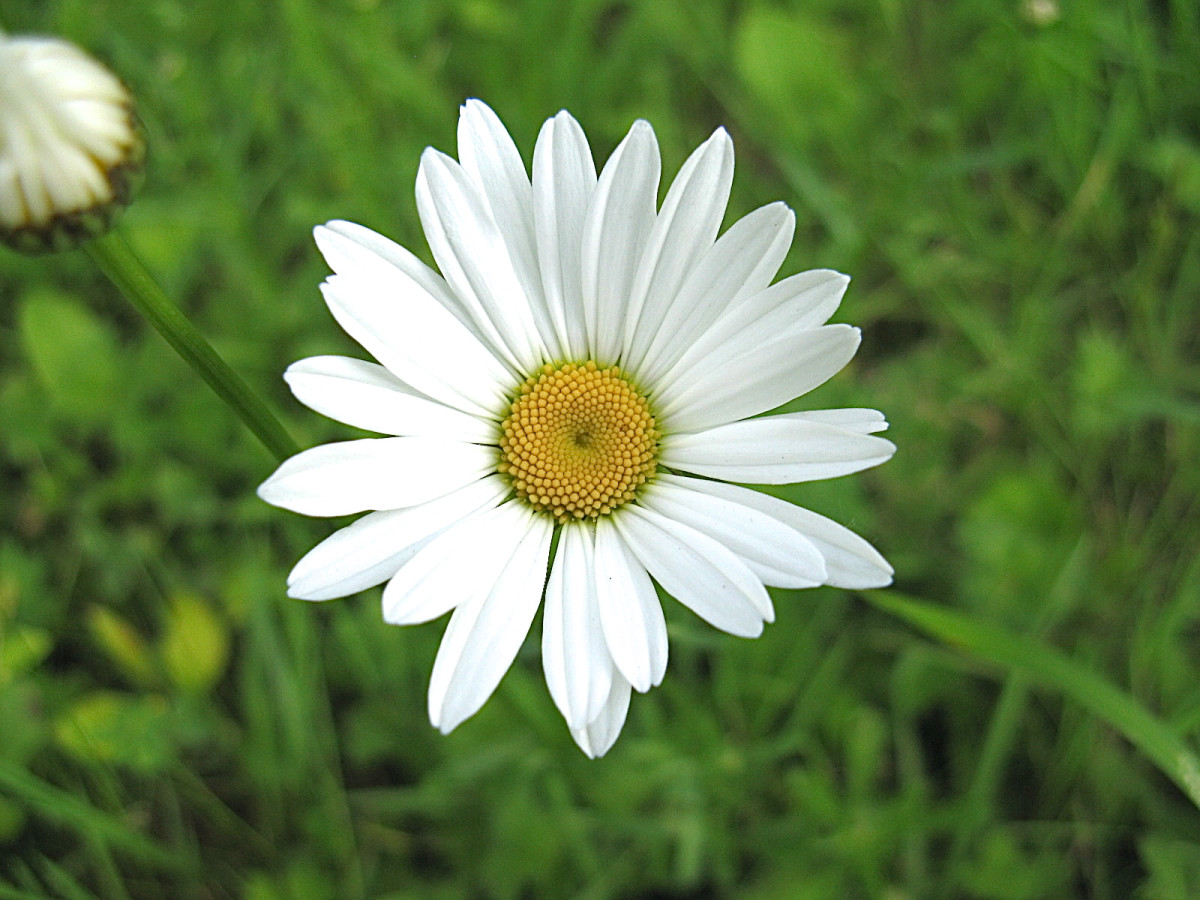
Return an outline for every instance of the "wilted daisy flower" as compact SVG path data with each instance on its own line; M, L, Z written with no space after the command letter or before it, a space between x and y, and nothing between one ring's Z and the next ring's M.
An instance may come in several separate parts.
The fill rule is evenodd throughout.
M134 118L131 95L117 77L70 42L48 37L9 37L0 30L0 241L26 253L70 248L106 230L121 207L128 201L144 157L144 144Z
M826 325L849 281L837 272L815 269L770 285L791 241L795 217L781 202L754 211L717 237L732 181L733 148L721 128L687 160L657 210L660 155L650 124L637 121L598 175L579 123L564 111L545 123L535 146L532 181L505 127L486 104L469 100L459 118L459 162L431 148L422 157L416 188L419 213L440 275L392 242L358 225L337 221L315 229L317 243L334 272L321 287L336 321L380 363L334 356L303 359L285 373L295 396L313 409L347 424L393 436L320 445L286 461L258 491L266 501L301 513L325 517L371 511L309 551L289 576L289 594L312 601L344 596L384 582L383 617L395 625L426 622L453 610L433 668L428 703L432 724L447 733L479 709L512 663L543 600L542 659L548 688L580 748L591 757L606 753L623 727L632 688L644 692L661 681L668 661L667 633L654 582L714 626L739 636L756 637L774 614L765 586L872 588L890 583L891 567L865 541L827 518L735 483L780 484L835 477L882 463L895 452L878 411L839 409L756 417L825 382L853 357L861 336L848 325Z

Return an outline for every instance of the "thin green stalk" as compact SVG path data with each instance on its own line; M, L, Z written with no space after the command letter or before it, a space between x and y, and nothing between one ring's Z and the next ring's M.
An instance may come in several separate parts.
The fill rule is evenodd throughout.
M1130 695L1050 646L947 609L893 592L878 591L865 594L865 598L876 607L895 615L949 645L996 664L1026 673L1036 681L1060 691L1106 722L1124 736L1170 778L1196 806L1200 808L1200 759L1178 734Z
M113 230L88 243L85 248L105 274L134 306L234 412L280 462L299 451L298 446L263 402L217 353L192 324L166 296L118 232Z

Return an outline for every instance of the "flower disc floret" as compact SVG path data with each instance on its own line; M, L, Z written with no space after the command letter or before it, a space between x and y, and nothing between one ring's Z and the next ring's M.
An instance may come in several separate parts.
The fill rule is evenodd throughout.
M548 513L559 521L600 517L633 499L639 489L656 471L659 434L647 399L623 376L618 366L602 368L592 360L582 364L568 363L558 366L546 364L521 385L501 426L499 471L510 478L514 492L536 510Z

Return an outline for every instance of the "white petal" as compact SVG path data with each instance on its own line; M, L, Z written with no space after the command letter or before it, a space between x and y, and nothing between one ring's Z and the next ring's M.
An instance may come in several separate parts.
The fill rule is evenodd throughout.
M445 279L466 307L478 329L493 349L519 371L530 371L542 362L548 353L540 340L527 294L515 268L503 236L480 189L455 160L429 147L422 155L416 186L418 211L431 251Z
M274 505L310 516L335 516L361 512L415 506L454 491L486 475L495 465L495 448L441 439L418 437L369 438L320 445L289 458L258 488L258 497Z
M708 352L709 342L718 343L748 327L764 327L760 324L766 319L769 323L766 327L773 331L788 328L801 330L814 329L824 324L838 307L850 282L849 276L827 269L813 269L791 276L729 307L698 343L699 352Z
M673 368L663 376L656 387L664 396L673 395L689 383L712 371L714 359L738 355L745 348L754 348L784 333L799 334L819 328L839 305L850 278L831 270L811 270L790 277L731 306L701 335L684 352Z
M745 564L720 543L690 527L638 506L627 506L614 520L617 530L641 563L666 591L702 618L720 629L739 636L756 637L761 634L763 622L773 620L771 601L762 583Z
M543 620L542 651L543 667L550 694L572 730L583 728L597 717L610 693L613 668L602 630L593 570L594 540L590 525L576 524L562 528L556 555L547 584Z
M611 517L602 517L597 522L594 567L600 617L607 647L616 666L635 689L643 693L661 682L667 665L668 643L664 615L652 583L644 568L633 556L614 527Z
M333 220L315 230L318 245L331 268L340 274L354 274L364 258L347 243L327 241L321 231L325 230L338 235L391 264L455 315L462 322L473 328L462 302L452 292L442 277L404 247L370 229L358 224L342 220Z
M482 443L496 440L496 426L494 422L470 415L422 396L398 379L382 366L361 360L338 356L321 356L301 360L289 366L284 376L297 399L315 411L355 427L391 435L430 436Z
M333 316L344 330L396 376L426 396L474 415L488 416L503 406L504 395L512 386L514 377L453 314L413 282L402 284L398 278L389 283L356 275L332 275L320 286Z
M606 163L591 198L583 227L581 259L583 308L591 358L608 364L617 360L630 290L637 264L655 221L655 209L661 164L657 142L650 124L638 119Z
M663 465L711 478L753 484L780 484L831 478L859 471L883 463L893 455L895 448L890 441L871 435L863 435L822 423L774 416L731 423L696 433L672 436L664 446L660 458Z
M826 571L823 557L815 545L799 532L753 507L711 493L705 489L711 482L667 474L656 479L639 501L647 508L696 529L734 552L765 584L787 588L804 588L818 586L826 581Z
M339 530L316 546L297 563L288 577L288 595L297 599L326 600L349 595L389 580L424 545L443 530L479 509L496 506L509 490L496 475L475 482L450 494L412 508L374 512Z
M708 360L700 361L691 371L680 375L672 387L663 391L658 400L663 420L673 431L694 431L760 414L808 392L826 381L843 368L855 354L862 338L859 330L846 325L831 325L796 333L784 331L759 343L746 340L746 333L714 352Z
M530 180L518 149L498 116L484 102L469 98L461 109L458 132L459 157L463 170L472 178L487 204L508 252L508 256L528 302L543 342L552 358L561 356L558 340L546 305L537 253Z
M669 190L647 240L630 293L624 320L622 343L624 365L636 372L686 277L702 255L712 246L725 211L733 176L733 145L728 133L720 128L684 162Z
M487 594L523 536L527 509L522 504L510 502L466 516L422 547L385 587L382 598L383 618L390 624L403 625L423 623L438 617L474 596Z
M619 672L613 672L610 692L599 714L585 727L571 732L573 738L584 753L591 759L603 756L615 742L623 727L627 714L630 700L631 688Z
M858 408L830 409L812 410L781 414L780 418L824 423L862 434L871 434L887 430L888 424L883 414L877 410Z
M520 526L521 540L491 591L484 595L470 598L456 608L444 634L432 671L429 692L429 713L432 724L446 734L477 711L492 693L511 664L525 638L540 602L545 581L552 526L551 519L525 510L525 520Z
M544 293L560 347L567 357L578 360L586 358L588 353L582 295L581 249L584 220L597 180L594 163L584 132L574 118L564 111L544 123L534 150L532 186L538 255L542 273Z
M891 566L868 542L836 522L807 509L755 490L715 481L702 481L694 486L709 493L759 510L779 520L807 536L824 556L827 574L826 583L832 586L856 590L881 587L891 584L893 571Z
M756 294L768 285L783 257L778 248L786 250L794 230L795 215L783 203L773 203L744 217L727 230L697 263L675 296L665 306L661 322L654 333L649 333L650 322L639 325L641 346L646 347L644 361L634 353L628 362L646 382L655 383L675 365L680 358L730 305L739 302L748 294Z

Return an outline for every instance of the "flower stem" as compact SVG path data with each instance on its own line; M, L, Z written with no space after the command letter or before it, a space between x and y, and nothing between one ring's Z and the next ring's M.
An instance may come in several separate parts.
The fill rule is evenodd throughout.
M263 402L217 353L195 327L167 297L117 231L113 230L86 244L85 248L100 268L134 306L234 412L272 454L281 461L299 451L298 446Z

